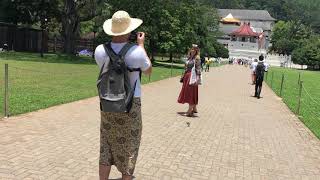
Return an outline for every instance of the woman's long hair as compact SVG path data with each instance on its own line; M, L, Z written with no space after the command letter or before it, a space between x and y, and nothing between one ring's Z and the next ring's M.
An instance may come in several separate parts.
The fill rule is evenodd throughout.
M188 59L191 59L200 60L200 49L199 48L195 48L194 47L190 48L190 50L188 52ZM192 50L193 50L197 51L196 52L191 58L191 55Z

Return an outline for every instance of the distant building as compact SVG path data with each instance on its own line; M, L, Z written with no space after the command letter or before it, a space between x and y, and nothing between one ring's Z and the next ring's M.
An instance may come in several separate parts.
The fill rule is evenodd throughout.
M228 9L218 9L218 13L220 17L220 26L219 24L220 31L224 34L217 40L224 45L229 49L239 49L256 51L268 49L271 32L276 20L270 15L268 11L264 10L250 10Z

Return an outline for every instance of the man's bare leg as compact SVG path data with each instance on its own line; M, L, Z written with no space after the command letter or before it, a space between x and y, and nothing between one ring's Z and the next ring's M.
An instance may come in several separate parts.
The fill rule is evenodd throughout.
M107 180L109 179L109 175L111 170L111 166L101 165L99 165L99 174L100 180Z

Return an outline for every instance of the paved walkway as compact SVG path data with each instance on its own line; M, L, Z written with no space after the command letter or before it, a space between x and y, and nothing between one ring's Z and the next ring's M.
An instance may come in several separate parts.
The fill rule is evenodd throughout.
M309 179L320 180L320 141L298 120L269 88L263 87L263 98L259 100L251 97L254 87L248 84L250 79L248 70L243 67L226 65L222 67L213 69L204 75L204 85L200 87L199 118L189 118L182 116L178 113L186 110L186 105L178 105L176 101L181 85L176 77L148 85L143 87L143 137L135 175L137 180L170 180L203 179L207 180L224 179L249 179L256 180L268 179L272 180L281 179ZM56 107L0 121L0 179L89 179L97 179L98 169L99 139L99 118L97 97ZM111 177L115 179L119 178L120 174L113 169ZM190 127L186 126L190 121Z

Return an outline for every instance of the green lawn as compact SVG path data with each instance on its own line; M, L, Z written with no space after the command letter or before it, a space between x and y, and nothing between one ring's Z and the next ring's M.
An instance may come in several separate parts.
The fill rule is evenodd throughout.
M280 96L282 74L284 74L283 93L282 91L283 100L293 112L297 113L296 112L298 104L299 90L299 86L298 81L300 72L301 76L301 81L303 81L303 85L301 103L301 109L299 115L300 118L311 131L320 139L320 72L299 70L288 69L278 68L271 68L265 78L268 85L274 90L276 94ZM273 74L273 83L272 80L272 72Z
M52 106L82 99L95 96L97 95L96 82L99 70L93 59L86 57L75 57L63 55L50 54L46 54L44 59L40 58L38 54L30 53L0 53L0 116L3 116L4 73L4 64L9 63L9 103L10 115L15 115L49 107ZM167 78L171 76L171 70L168 66L156 63L151 77L145 76L144 75L142 80L143 84L150 82L156 81ZM173 66L172 76L182 75L182 67L177 66Z

